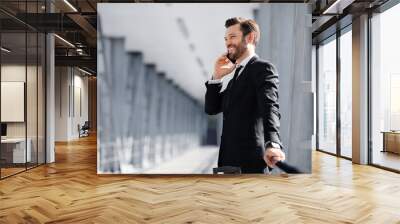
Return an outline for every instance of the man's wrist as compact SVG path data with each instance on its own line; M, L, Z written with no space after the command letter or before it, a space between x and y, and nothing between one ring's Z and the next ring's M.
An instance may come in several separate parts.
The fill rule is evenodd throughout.
M272 142L270 143L273 148L276 148L281 149L281 148L280 144L279 144L275 142Z
M214 74L212 76L212 80L219 80L222 79Z
M218 79L214 77L216 76L212 75L211 79L209 80L208 81L209 84L218 84L222 83L222 78Z
M267 142L265 146L266 146L266 149L271 148L273 148L282 149L279 143L278 143L271 141L269 142Z

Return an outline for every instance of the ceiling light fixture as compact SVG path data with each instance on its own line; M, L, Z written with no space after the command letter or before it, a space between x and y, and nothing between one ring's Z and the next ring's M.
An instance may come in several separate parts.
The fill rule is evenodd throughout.
M340 1L341 0L337 0L332 4L328 7L328 8L324 10L322 14L326 14L330 12L333 8L337 6L337 5Z
M10 53L12 51L6 48L2 47L1 46L1 51L3 51L7 53Z
M346 8L354 2L356 0L337 0L331 4L328 8L324 10L322 14L326 15L327 14L342 14L344 9Z
M82 69L78 67L78 71L79 70L84 73L90 76L92 76L92 74L87 71Z
M78 10L69 2L67 1L69 0L64 0L64 1L73 11L78 12Z
M60 36L56 34L54 34L56 37L68 45L74 48L75 48L75 45L74 45L65 39Z

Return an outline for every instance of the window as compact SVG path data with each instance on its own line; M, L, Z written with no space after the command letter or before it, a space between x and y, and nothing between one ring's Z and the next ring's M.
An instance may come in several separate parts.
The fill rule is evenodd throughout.
M336 153L336 83L336 36L334 35L326 41L319 45L318 52L318 122L318 149L332 153Z
M340 154L345 157L352 158L352 37L351 26L350 26L343 31L340 37L340 140Z
M2 137L0 148L0 178L4 178L11 175L18 173L45 163L45 60L46 56L45 49L45 35L34 28L29 26L7 14L0 12L0 45L1 49L0 66L0 86L2 103L0 105L1 116ZM17 13L42 13L43 9L44 1L34 1L30 2L14 1L9 1L5 2L1 2L0 6L11 9L15 9Z
M371 119L372 156L372 163L378 165L393 169L400 170L400 82L400 65L399 61L400 43L400 32L398 28L398 23L400 20L400 6L399 4L379 14L375 14L371 19L371 74L371 100L370 98L371 109L370 113Z

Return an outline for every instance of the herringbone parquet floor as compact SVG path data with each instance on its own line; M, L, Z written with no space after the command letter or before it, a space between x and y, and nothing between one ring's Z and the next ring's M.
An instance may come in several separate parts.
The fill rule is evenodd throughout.
M313 174L286 176L251 175L243 176L151 176L147 175L125 176L96 176L96 137L90 137L67 144L56 144L56 163L40 167L0 181L0 223L219 223L383 223L400 223L400 175L372 167L355 165L348 161L318 152L313 152Z

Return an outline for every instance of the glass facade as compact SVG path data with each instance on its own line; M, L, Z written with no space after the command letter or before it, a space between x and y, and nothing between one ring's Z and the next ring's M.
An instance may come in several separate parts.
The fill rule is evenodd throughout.
M370 23L368 37L370 41L368 46L369 58L368 64L369 68L369 119L368 123L370 140L369 163L375 165L400 172L400 100L400 65L398 61L398 52L400 52L400 33L397 27L400 20L400 4L389 4L380 8L376 9L369 21ZM319 150L335 154L347 158L352 158L352 101L353 95L352 91L353 73L352 63L353 59L352 34L351 24L338 32L338 37L332 36L317 45L316 67L317 71L317 146Z
M333 36L319 45L318 50L318 87L318 136L318 149L332 153L336 153L336 82L337 75L336 72L336 36Z
M317 122L317 149L326 152L334 154L343 157L348 158L352 158L352 26L348 25L337 33L318 44L316 61L318 89L317 90L317 113L318 117Z
M340 97L340 154L345 157L352 158L352 37L351 26L350 26L344 30L340 37Z
M44 11L44 1L2 1L0 4L2 11L0 11L0 38L1 52L0 63L1 71L0 75L1 87L1 103L0 107L1 113L1 124L2 134L0 148L0 179L9 176L39 165L45 163L45 60L46 56L45 49L45 34L25 23L21 20L30 13L40 13ZM8 13L8 10L14 10L13 13Z
M373 164L397 170L400 170L400 76L400 65L399 61L400 43L400 33L398 27L398 23L400 20L400 5L398 4L381 13L375 14L371 19L371 82L370 115L371 125L372 155L371 159Z

